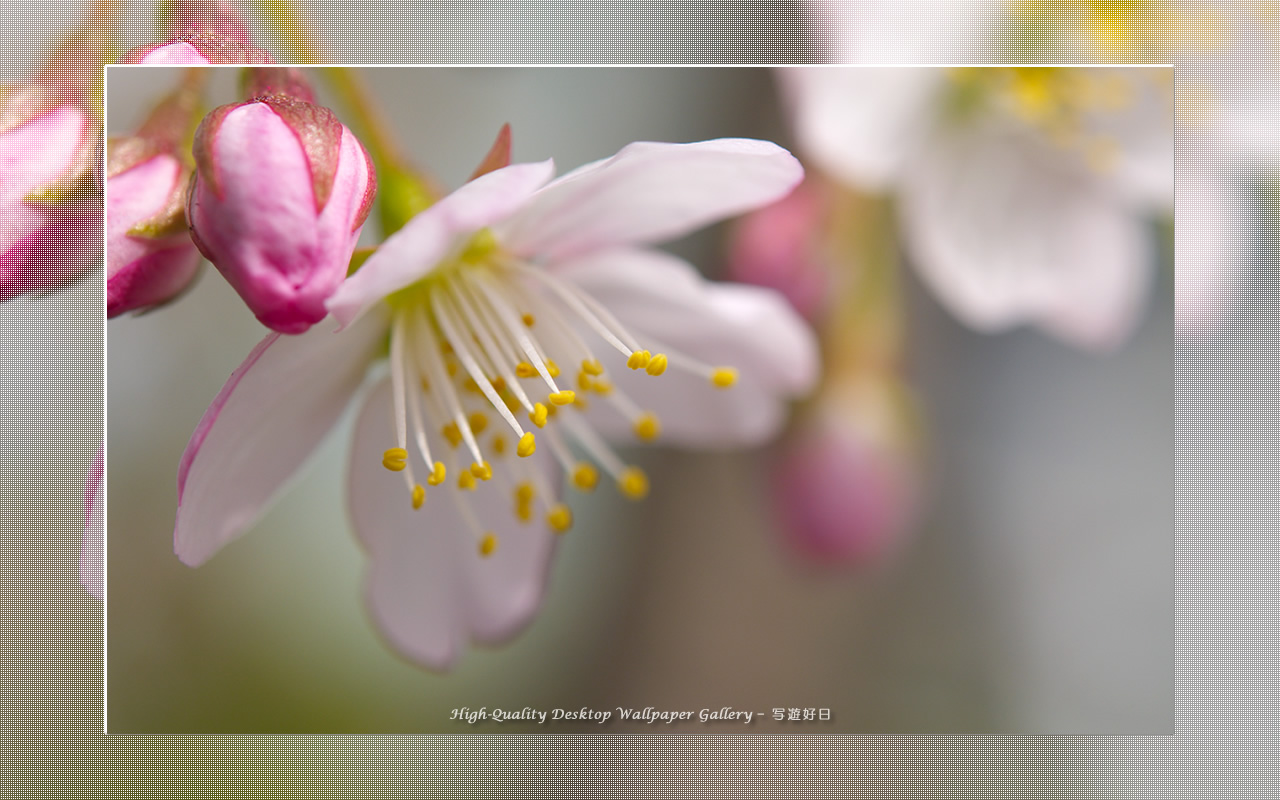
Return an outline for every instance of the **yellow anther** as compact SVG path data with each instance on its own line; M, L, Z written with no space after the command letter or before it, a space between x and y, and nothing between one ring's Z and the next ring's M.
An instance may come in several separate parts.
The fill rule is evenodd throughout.
M545 365L550 376L550 377L555 378L561 374L560 369L556 363L550 359L545 359Z
M412 492L412 507L416 510L421 508L425 499L425 490L423 486L419 485L414 485Z
M572 481L577 488L584 491L592 491L597 485L599 474L595 466L587 462L579 462L576 466L572 474Z
M482 538L479 544L479 552L482 557L487 557L493 553L497 547L497 539L495 535L491 533L486 533Z
M506 384L504 379L501 375L491 380L491 384L495 391L501 394L506 388Z
M444 463L437 460L433 466L432 474L428 477L427 481L429 485L436 486L440 485L446 480L446 469Z
M603 365L597 359L586 359L582 361L581 367L583 372L589 375L596 376L602 375L604 371Z
M458 488L466 490L474 490L476 487L476 479L470 471L464 470L460 473L458 480Z
M500 456L505 455L506 449L507 449L506 440L501 434L495 434L492 443L492 448L496 455Z
M477 394L482 394L481 390L476 381L473 378L469 377L464 381L464 388L468 391Z
M452 447L456 448L462 443L462 436L456 422L451 422L442 427L442 433Z
M430 388L429 384L426 378L421 378L420 381L421 388L423 392L429 392Z
M446 366L447 372L450 377L455 377L458 371L458 367L457 362L449 361Z
M589 407L589 403L584 399L580 398L576 398L573 402L573 406L578 409L582 411L586 411Z
M647 496L649 489L649 482L646 474L640 468L632 466L625 469L618 480L618 488L627 497L634 500L642 499Z
M666 355L661 352L653 356L646 367L647 373L653 376L658 376L664 373L668 364L668 360Z
M518 502L531 502L535 496L535 490L531 483L527 482L521 482L516 486L515 493Z
M535 318L533 314L529 313L524 313L522 316L522 320L524 324L528 327L533 327L535 323Z
M492 477L492 470L490 464L486 461L473 463L470 468L470 474L480 480L489 481Z
M591 390L594 382L591 375L584 370L577 375L577 384L579 389L583 391L587 391Z
M442 340L440 347L440 350L442 354L448 355L453 353L453 349L450 343L446 340Z
M555 405L565 405L573 403L575 399L575 393L571 390L562 390L551 394L547 397L551 403Z
M711 383L718 388L728 388L734 385L738 378L738 374L737 370L731 367L722 367L714 369L711 376Z
M551 418L555 417L559 410L553 405L547 408L547 417Z
M552 507L548 513L546 519L549 526L557 533L563 533L569 530L573 522L573 518L571 510L565 504L561 503Z
M516 413L521 410L522 405L519 399L512 393L508 392L502 398L505 405L512 414Z
M636 350L630 356L627 362L627 366L633 370L644 368L650 363L651 353L646 350Z
M521 378L533 378L538 376L539 374L535 367L530 363L521 361L515 366L515 374Z
M591 385L591 390L603 396L609 395L613 390L613 386L608 380L597 380Z
M476 434L481 434L487 427L488 421L486 416L481 412L477 411L470 414L468 418L468 422L472 430Z
M651 412L644 412L636 418L633 425L633 429L637 437L642 440L649 441L658 437L661 428L660 423L656 415Z
M396 447L385 450L383 457L382 463L385 468L392 471L401 471L406 468L408 455L404 448Z
M517 501L515 513L516 517L522 522L528 522L532 520L533 516L533 508L532 503Z
M540 428L545 426L549 412L547 406L539 402L534 404L534 410L529 413L529 418L533 424Z
M521 438L517 445L517 454L521 457L527 457L531 455L535 452L536 446L535 438L533 432L525 432Z

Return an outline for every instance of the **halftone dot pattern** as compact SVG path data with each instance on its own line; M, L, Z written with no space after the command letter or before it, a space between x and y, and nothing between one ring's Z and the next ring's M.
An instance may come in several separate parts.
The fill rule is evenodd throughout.
M101 607L82 593L75 578L83 520L83 481L100 434L101 272L43 300L19 299L0 307L3 361L0 510L4 571L0 609L0 724L6 755L0 762L0 794L7 797L969 797L1246 798L1274 796L1277 784L1274 574L1278 572L1275 507L1277 429L1271 408L1275 382L1275 240L1256 236L1246 294L1217 338L1180 340L1176 345L1177 735L1170 737L739 737L735 736L193 737L104 737L101 733ZM790 62L813 57L797 8L764 3L541 3L489 4L481 11L459 4L435 4L436 24L426 24L421 5L400 3L315 4L307 11L339 59L354 61L521 61ZM1057 42L986 40L960 26L936 44L929 61L1053 61ZM1179 129L1178 159L1204 165L1232 156ZM931 9L918 2L883 6L898 26ZM1262 129L1276 130L1275 108L1265 108L1249 119ZM1045 13L1079 14L1079 3L1042 3ZM1253 74L1223 77L1224 86L1250 85ZM1164 62L1164 52L1141 52L1127 60ZM840 3L835 9L852 17L870 4ZM130 33L130 44L150 39L148 24ZM1175 8L1174 3L1144 3L1149 15ZM889 54L905 45L890 38L879 44ZM1195 225L1180 205L1178 225ZM22 76L6 66L5 83ZM1256 217L1251 204L1233 210Z

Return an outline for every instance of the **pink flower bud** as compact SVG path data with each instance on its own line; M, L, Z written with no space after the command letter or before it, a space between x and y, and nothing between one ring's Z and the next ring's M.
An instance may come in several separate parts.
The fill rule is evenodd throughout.
M158 103L134 135L109 140L107 157L106 236L107 314L110 318L128 311L150 308L170 301L187 288L198 273L201 257L190 237L185 212L186 193L193 168L180 156L196 122L205 70L186 70L184 79L177 89Z
M79 103L66 100L60 92L29 84L23 87L0 89L0 301L23 293L53 290L71 281L96 264L101 245L101 195L95 182L100 122Z
M122 63L179 65L230 64L269 64L274 62L269 54L253 46L249 30L237 13L234 4L220 0L197 0L193 2L171 2L164 5L160 11L167 37L165 42L136 47L125 54Z
M820 254L824 210L823 196L807 181L783 199L743 218L733 230L729 244L728 271L733 280L774 289L786 297L795 309L809 320L817 319L823 308L825 295L829 287L828 268Z
M774 473L775 504L786 545L799 556L824 565L863 566L883 560L905 536L917 515L919 481L917 457L901 423L903 410L880 406L883 397L870 399L845 393L839 402L828 395L816 413L792 435Z
M106 270L107 317L113 317L128 311L148 308L168 302L184 291L198 273L200 255L188 233L183 207L190 170L172 154L157 152L107 177L107 243Z
M344 279L361 229L371 209L376 183L372 161L358 140L328 109L290 96L274 94L251 101L220 107L207 116L197 132L195 146L196 174L188 199L188 217L197 246L228 280L263 324L282 333L301 333L326 316L324 302Z

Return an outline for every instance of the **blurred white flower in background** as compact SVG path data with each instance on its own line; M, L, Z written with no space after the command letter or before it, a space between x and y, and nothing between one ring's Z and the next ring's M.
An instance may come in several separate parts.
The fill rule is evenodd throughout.
M908 255L934 293L960 319L978 330L995 331L1030 322L1073 344L1092 349L1111 349L1124 341L1143 309L1153 264L1154 242L1149 220L1173 203L1172 76L1165 70L1062 69L1053 67L888 69L828 67L789 69L780 72L802 153L839 182L896 194Z
M1003 45L1008 63L1124 63L1177 64L1176 102L1179 148L1175 237L1177 331L1184 336L1214 332L1233 309L1255 242L1268 235L1257 229L1261 215L1252 184L1274 173L1280 163L1280 135L1270 127L1252 124L1280 101L1278 13L1273 4L1244 2L1178 2L1070 0L969 0L942 4L920 0L903 3L867 2L852 5L817 0L808 6L827 61L842 63L927 63L987 61Z

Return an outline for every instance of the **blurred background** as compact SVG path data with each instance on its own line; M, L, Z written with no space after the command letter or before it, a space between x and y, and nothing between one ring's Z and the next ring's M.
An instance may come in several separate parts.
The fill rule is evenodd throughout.
M733 453L685 453L658 447L634 452L654 483L649 500L635 506L606 491L571 499L578 523L560 548L545 605L532 626L506 648L471 651L452 674L432 675L397 658L382 644L362 609L361 582L365 561L347 525L341 484L352 419L338 428L279 503L246 535L197 570L179 564L172 550L177 463L192 430L228 375L264 332L212 267L178 304L108 323L108 584L107 709L111 733L658 732L646 725L467 726L448 720L453 707L748 709L767 713L752 726L686 724L682 732L1110 734L1170 734L1173 730L1174 306L1170 251L1155 252L1155 276L1134 334L1113 354L1083 353L1030 328L986 336L961 325L907 269L900 270L905 323L902 377L916 389L925 436L913 522L885 552L850 561L818 558L794 546L772 491L784 445ZM416 162L451 187L468 177L503 122L512 124L516 162L554 158L560 172L613 153L632 140L692 141L725 136L759 137L797 146L782 114L774 72L762 69L576 68L369 68L361 75ZM128 133L178 75L168 69L111 67L108 71L108 135ZM725 276L734 226L721 224L671 247L713 277ZM774 723L768 711L795 707L831 708L829 723ZM213 104L234 101L235 69L222 69L210 88Z

